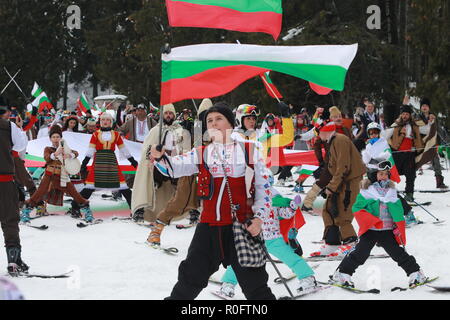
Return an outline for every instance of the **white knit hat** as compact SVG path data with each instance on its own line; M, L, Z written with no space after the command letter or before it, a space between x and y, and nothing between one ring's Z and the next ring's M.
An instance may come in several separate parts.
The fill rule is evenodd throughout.
M168 105L164 105L162 109L161 107L163 113L169 111L173 113L175 115L176 115L176 111L174 105L172 104L166 104Z

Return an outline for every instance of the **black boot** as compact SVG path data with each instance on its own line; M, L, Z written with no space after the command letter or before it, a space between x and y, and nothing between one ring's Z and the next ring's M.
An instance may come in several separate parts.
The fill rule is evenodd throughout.
M8 264L7 270L10 275L14 277L19 275L22 273L27 273L29 268L22 260L21 257L21 249L17 247L10 247L6 248Z
M132 214L132 219L136 222L143 222L144 220L144 209L142 208L137 210Z
M436 188L445 189L449 188L448 187L448 186L444 184L444 177L441 175L439 175L435 177L436 179Z
M189 220L191 225L197 224L199 220L200 212L198 210L194 209L189 212L190 215Z

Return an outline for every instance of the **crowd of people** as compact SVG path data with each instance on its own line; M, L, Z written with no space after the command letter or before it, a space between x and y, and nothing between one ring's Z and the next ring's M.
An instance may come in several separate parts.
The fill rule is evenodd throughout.
M436 189L446 189L437 148L441 142L437 117L431 111L431 100L422 98L419 111L408 104L385 107L382 114L368 98L360 103L351 117L346 117L337 106L317 106L311 115L305 107L295 114L293 108L280 101L276 114L270 113L262 117L256 105L244 104L234 107L222 102L212 103L211 99L204 99L195 114L188 108L178 113L173 105L147 108L144 104L120 106L118 110L98 114L48 110L40 113L35 107L23 116L2 99L0 103L0 201L2 208L0 215L8 261L8 272L12 275L27 272L28 267L22 259L18 223L29 224L34 207L37 215L47 215L46 204L62 206L64 194L73 198L68 214L87 223L96 222L89 200L95 190L110 190L114 197L124 197L130 209L130 216L136 223L151 222L151 231L146 242L151 246L160 246L162 232L173 220L187 214L191 225L197 225L186 259L180 264L178 280L168 299L194 299L208 284L208 279L222 264L228 268L222 280L221 294L229 298L234 297L234 288L238 283L247 299L275 299L270 289L264 263L248 267L242 256L236 238L235 224L254 237L260 237L268 251L289 266L298 277L298 293L312 292L318 286L312 269L303 258L301 247L295 237L297 230L295 225L285 230L280 225L281 219L289 220L301 213L318 215L312 204L320 194L326 199L321 212L323 223L322 245L311 256L331 256L343 259L331 280L343 285L353 286L351 276L368 258L376 242L406 271L411 286L425 281L426 277L414 258L406 253L403 247L406 242L405 225L416 222L411 206L414 201L415 181L423 165L431 162L436 178ZM302 201L300 195L291 199L281 195L278 188L290 186L296 194L304 193L305 175L293 180L294 168L303 164L289 164L276 170L267 165L276 152L283 154L285 149L312 151L317 161L313 184ZM43 150L45 166L37 186L24 164L28 141L47 137L52 144ZM66 131L89 135L90 141L82 160L64 137ZM116 148L135 170L137 174L123 174L115 153ZM140 159L135 159L126 146L126 140L142 144ZM393 182L400 176L405 176L406 186L404 193L400 193ZM355 231L352 222L355 218L360 226L359 234Z

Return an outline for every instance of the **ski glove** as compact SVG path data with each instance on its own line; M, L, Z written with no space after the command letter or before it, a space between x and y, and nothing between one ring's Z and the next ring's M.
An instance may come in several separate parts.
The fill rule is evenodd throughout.
M128 159L128 160L134 168L137 168L138 164L138 162L133 158L135 157L131 157L129 158Z

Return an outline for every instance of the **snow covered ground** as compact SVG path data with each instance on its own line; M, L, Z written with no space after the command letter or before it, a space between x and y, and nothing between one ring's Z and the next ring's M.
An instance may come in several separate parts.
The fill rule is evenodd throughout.
M83 229L76 228L77 221L62 215L42 218L33 221L34 225L46 224L50 228L46 231L41 231L22 226L21 233L24 261L31 266L30 273L58 274L70 270L74 270L73 277L66 279L12 279L28 299L61 300L110 299L162 299L170 294L172 288L176 281L178 265L185 258L194 229L177 230L174 224L165 229L162 239L163 245L177 247L180 251L178 256L171 256L134 241L144 242L150 229L121 221L116 221L106 218L104 223ZM434 219L419 207L415 209L416 215L426 223L407 230L407 251L415 256L425 273L430 276L441 276L434 284L450 285L450 249L449 245L450 223L448 216L450 212L450 193L423 193L416 192L415 196L418 202L432 201L432 205L425 208L440 219L449 221L441 225L433 224ZM359 295L336 288L331 288L309 296L303 299L449 299L450 295L445 293L437 293L425 286L412 291L402 292L390 292L391 287L406 286L408 279L402 270L390 259L370 260L355 273L354 280L357 287L363 289L376 287L382 291L380 295L369 294ZM300 230L298 238L306 255L315 250L319 245L310 242L320 240L323 230L322 218L318 216L305 215L306 225ZM104 216L105 212L96 214L96 210L108 210L108 206L115 209L114 214L127 215L126 203L102 199L99 192L92 197L95 216ZM435 189L434 171L424 169L424 174L416 179L416 190ZM316 271L316 279L324 281L334 272L339 262L321 262ZM277 297L287 295L286 288L272 282L277 276L275 271L269 263L267 269L270 276L270 286ZM197 299L218 299L209 292L218 289L217 285L210 284ZM1 252L0 259L0 270L6 270L6 256ZM285 276L290 273L287 267L277 264ZM278 188L284 194L289 194L292 188ZM240 290L237 289L236 299L245 299ZM293 291L296 287L296 279L288 283ZM450 183L450 174L444 170L446 183ZM218 279L225 270L221 269L213 276ZM383 253L382 249L376 247L372 253ZM400 186L400 190L404 190L404 181ZM312 183L312 177L306 183ZM58 207L57 212L64 212Z

